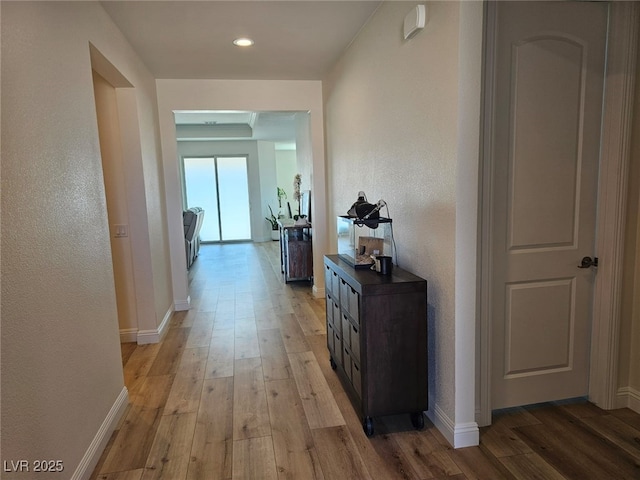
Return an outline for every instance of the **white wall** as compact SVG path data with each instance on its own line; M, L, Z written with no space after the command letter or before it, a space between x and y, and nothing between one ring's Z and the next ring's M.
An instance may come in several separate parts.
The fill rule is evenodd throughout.
M398 250L399 266L428 280L428 326L430 416L456 447L477 443L478 431L474 421L475 267L475 224L477 217L478 147L480 83L480 60L464 63L480 52L482 33L482 4L462 5L457 2L428 2L428 26L411 40L404 41L402 35L403 19L418 2L393 2L382 5L332 71L324 87L326 125L329 220L345 213L362 189L371 203L383 198L388 204ZM330 221L330 250L336 250L335 223ZM471 265L465 267L462 262L470 258Z
M159 146L155 116L155 82L98 2L2 2L1 32L2 58L2 301L2 446L2 459L59 459L65 464L61 478L87 478L98 456L127 400L123 380L110 244L92 79L89 41L106 56L134 86L140 132L139 147L144 177L149 236L154 237L146 249L153 267L149 269L148 300L160 319L171 305L166 244L162 178L157 154ZM26 478L24 474L3 473L3 479Z
M279 209L283 215L288 216L287 202L290 202L293 214L293 179L298 171L296 163L296 150L276 150L276 164L277 186L285 190L287 197L286 199L282 199L282 205ZM276 202L273 206L276 217L278 214L278 205Z
M319 206L325 205L324 164L324 137L321 81L296 81L208 80L157 80L158 105L169 221L169 233L171 241L174 303L177 309L189 309L189 298L186 271L184 265L182 224L178 219L181 215L181 187L180 183L174 119L173 112L177 110L222 110L299 111L309 112L310 130L310 148L314 174L312 189ZM320 208L314 212L314 289L318 295L322 295L324 289L322 257L327 251L327 236L325 212Z

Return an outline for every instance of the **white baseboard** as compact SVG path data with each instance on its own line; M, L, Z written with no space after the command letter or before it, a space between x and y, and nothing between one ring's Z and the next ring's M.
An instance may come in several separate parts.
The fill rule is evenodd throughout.
M635 412L640 413L640 391L635 389L631 387L625 387L618 389L616 396L616 408L629 408Z
M174 310L177 311L186 311L190 309L191 308L190 297L189 295L186 299L176 300L174 300Z
M312 294L314 298L324 298L325 296L325 287L319 288L315 285L312 287Z
M120 343L134 343L138 340L137 339L138 330L134 328L129 328L131 329L120 329Z
M457 424L450 419L437 404L427 412L427 416L455 449L479 445L479 431L478 424L474 422L461 423Z
M107 415L72 476L70 480L88 480L91 476L112 434L118 425L127 408L129 399L127 387L123 387L121 391Z
M145 330L139 330L137 333L137 338L136 340L139 345L151 344L160 342L167 330L168 325L170 320L173 313L173 310L170 308L166 313L161 323L157 329Z

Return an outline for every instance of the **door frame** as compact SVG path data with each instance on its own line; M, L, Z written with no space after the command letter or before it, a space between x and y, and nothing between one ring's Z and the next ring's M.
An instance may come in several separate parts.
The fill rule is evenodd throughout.
M604 409L616 408L617 380L623 250L626 207L627 175L629 166L632 112L638 42L638 25L640 21L640 6L633 2L610 2L606 69L604 91L598 205L596 224L596 254L600 261L594 289L589 386L589 400ZM485 2L484 62L482 102L483 107L482 120L480 169L481 175L479 219L480 231L478 287L478 335L476 407L476 421L481 426L491 424L491 335L492 239L491 225L493 218L491 207L493 199L493 104L495 88L494 78L497 12L495 2Z

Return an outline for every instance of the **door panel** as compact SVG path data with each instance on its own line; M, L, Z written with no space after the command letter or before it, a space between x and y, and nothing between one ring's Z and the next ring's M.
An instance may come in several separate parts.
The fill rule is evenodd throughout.
M508 362L505 367L505 377L510 378L545 373L552 369L569 369L572 356L573 323L575 307L575 279L561 279L551 281L535 281L507 285L506 344L507 351L505 357Z
M582 256L594 256L599 146L608 6L603 3L566 2L496 2L497 26L495 53L495 77L493 151L492 246L492 409L587 395L588 387L592 293L595 272L591 269L578 269Z
M586 76L586 46L557 35L528 39L513 45L510 77L512 81L512 125L510 165L511 170L510 207L510 248L537 248L549 246L573 246L575 242L574 221L577 216L575 209L579 202L576 198L576 180L581 161L578 137L585 113L583 84Z

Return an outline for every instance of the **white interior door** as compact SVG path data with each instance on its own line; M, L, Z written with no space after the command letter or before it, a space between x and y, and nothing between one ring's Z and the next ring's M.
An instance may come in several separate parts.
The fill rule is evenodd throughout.
M577 268L584 256L594 257L599 154L608 4L597 2L495 2L496 20L492 155L492 178L491 323L491 404L493 409L588 395L591 313L595 268Z

